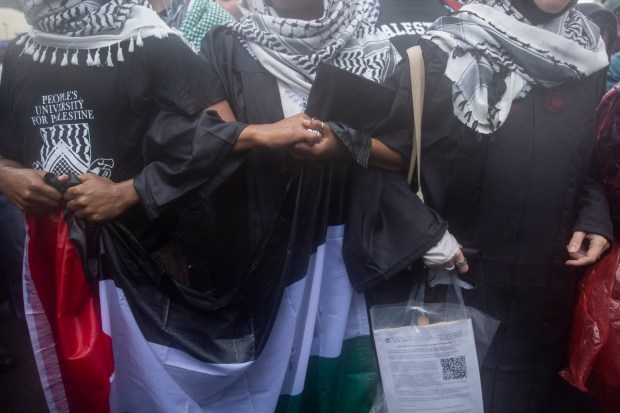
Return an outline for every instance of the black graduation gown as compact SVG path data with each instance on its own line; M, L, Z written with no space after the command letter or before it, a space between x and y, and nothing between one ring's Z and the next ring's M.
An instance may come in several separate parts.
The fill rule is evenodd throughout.
M351 284L359 291L366 290L400 273L439 241L445 230L445 224L436 214L421 203L409 188L402 174L390 173L371 168L364 169L350 160L341 159L327 162L297 162L289 158L286 150L255 149L247 153L241 166L211 197L216 213L215 226L230 235L218 244L219 262L233 261L235 265L234 271L227 271L227 280L236 279L229 274L241 274L244 268L253 268L253 276L236 278L244 283L242 289L263 315L255 319L256 324L268 331L284 288L304 276L310 255L324 242L327 226L345 224L343 252ZM253 124L271 123L283 118L276 79L262 68L233 35L223 27L209 32L202 43L201 54L222 82L213 86L215 95L220 94L220 100L228 100L238 121ZM402 136L386 137L384 142L399 151L403 151Z
M421 43L425 62L426 83L434 86L426 92L423 121L422 178L426 202L448 221L451 232L464 247L478 250L482 256L482 278L478 279L478 289L465 293L466 303L480 309L501 320L501 325L482 369L482 380L485 412L531 412L584 411L561 393L567 389L558 374L567 362L568 337L577 285L581 272L563 264L568 258L566 247L574 230L600 234L610 239L612 234L607 202L601 186L589 172L594 133L595 115L603 73L595 74L580 82L568 83L552 89L534 88L525 98L514 101L506 123L493 136L480 136L460 123L452 113L451 83L444 75L447 55L424 39ZM410 119L411 92L407 61L399 66L391 80L400 88L393 112L395 121L406 127L403 120Z

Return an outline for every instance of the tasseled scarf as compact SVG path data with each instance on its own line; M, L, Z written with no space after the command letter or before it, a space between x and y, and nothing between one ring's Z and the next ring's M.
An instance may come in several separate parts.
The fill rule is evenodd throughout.
M267 1L254 0L255 12L247 15L238 23L228 23L229 27L248 47L265 68L281 82L302 95L307 96L319 63L326 62L378 82L383 81L392 71L399 58L387 37L372 25L365 21L366 17L372 15L373 11L369 4L375 2L368 0L324 0L324 14L319 18L311 21L278 17L274 9L269 6Z
M475 0L462 7L455 15L439 18L423 37L436 44L449 55L445 74L453 83L454 114L462 122L472 129L482 134L490 134L500 128L507 117L513 100L527 95L534 85L551 88L569 81L582 79L607 66L607 57L604 43L595 24L574 8L570 8L554 16L537 26L528 21L509 0Z
M53 1L21 0L26 18L32 26L31 30L19 38L16 43L24 46L22 53L31 56L35 62L64 66L84 64L95 67L100 66L114 67L115 62L124 62L122 42L129 40L132 47L128 48L128 52L133 52L134 40L139 47L143 45L143 39L151 36L162 38L170 34L181 36L179 32L171 29L149 8L141 5L145 0L82 1L72 0ZM61 59L56 58L59 53L63 55ZM112 50L117 47L116 53Z

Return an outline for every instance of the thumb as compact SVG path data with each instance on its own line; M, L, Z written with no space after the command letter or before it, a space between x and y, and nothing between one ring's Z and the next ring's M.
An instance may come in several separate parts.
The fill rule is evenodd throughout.
M575 231L572 237L567 246L567 249L569 253L574 253L578 251L581 247L583 241L585 237L585 232L581 231Z

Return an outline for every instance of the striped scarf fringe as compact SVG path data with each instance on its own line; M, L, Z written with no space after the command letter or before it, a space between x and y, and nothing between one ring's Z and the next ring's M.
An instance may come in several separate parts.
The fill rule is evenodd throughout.
M136 33L131 35L128 39L124 39L112 45L88 48L68 48L56 47L39 44L27 33L20 36L16 42L17 45L24 45L20 56L24 54L31 56L34 62L43 63L48 63L52 65L68 66L70 64L74 66L79 66L80 62L92 67L102 67L100 66L114 67L116 63L125 61L122 42L129 41L126 51L133 54L136 46L141 48L144 44L142 30ZM159 39L164 38L168 36L168 32L164 29L154 30L153 36ZM61 60L57 59L59 52L63 56ZM116 53L113 52L113 45L116 49ZM69 55L73 56L69 61ZM105 55L101 58L102 53Z

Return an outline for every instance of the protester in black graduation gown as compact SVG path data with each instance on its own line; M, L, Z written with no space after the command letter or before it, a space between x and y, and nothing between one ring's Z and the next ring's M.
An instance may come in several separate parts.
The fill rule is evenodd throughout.
M234 228L237 239L222 238L217 249L205 250L205 256L219 256L241 268L250 263L255 251L266 242L263 256L278 265L269 273L263 271L246 282L243 290L255 303L257 323L271 336L258 359L269 360L275 376L284 378L277 409L291 408L298 402L310 410L325 409L336 411L370 408L377 370L369 340L368 320L363 295L355 291L366 290L399 273L434 247L439 251L436 264L450 262L458 252L458 246L446 232L445 224L413 194L403 177L404 159L408 159L406 134L400 133L373 138L335 121L319 126L321 141L315 145L298 145L287 150L252 150L232 177L220 187L212 199L218 214L214 220L222 229ZM383 81L395 65L394 53L387 38L363 21L365 1L326 1L308 1L289 4L285 1L253 2L256 10L237 23L209 32L202 43L201 53L219 81L211 86L219 98L213 106L224 118L254 124L273 122L304 110L319 62L327 62L377 82ZM344 361L349 354L364 355L365 363L356 366L356 388L364 389L362 398L339 393L351 387L349 368ZM313 372L321 371L329 357L340 372L316 377ZM291 388L286 384L294 377L305 374L305 384ZM282 303L301 309L292 314L279 308ZM308 352L298 353L300 348L313 348ZM334 352L328 343L339 343Z
M40 293L54 296L57 287L61 298L46 301L45 311L30 308L27 314L36 354L44 353L38 365L44 392L56 391L55 396L48 399L50 410L63 410L75 395L90 403L95 399L87 391L95 392L108 405L106 387L75 390L76 384L87 381L82 371L71 377L69 367L49 381L52 367L76 365L93 353L86 346L104 336L97 328L99 307L96 285L97 279L112 278L116 284L104 283L112 289L126 287L124 302L129 302L144 335L163 337L164 343L180 342L183 350L218 356L199 334L186 338L166 311L166 323L153 322L167 299L167 312L176 303L185 314L219 306L212 297L177 285L145 252L159 251L158 256L171 257L160 250L173 243L179 214L185 217L192 214L191 199L200 190L206 194L233 172L240 159L232 154L257 147L276 148L302 142L316 143L320 123L301 113L272 125L247 125L234 122L225 123L212 113L202 113L210 103L211 86L216 82L201 59L150 9L140 1L40 2L25 0L22 6L33 29L10 43L5 57L0 92L0 191L25 213L35 229L63 221L62 210L65 205L73 244L68 241L67 234L49 237L34 235L25 261L24 278L28 280L27 296L42 301ZM158 404L152 396L161 394L159 387L141 386L139 391L125 385L132 381L122 370L121 355L133 356L122 337L113 343L118 363L113 378L88 370L89 378L97 377L117 389L112 410L135 411L135 404ZM79 249L83 263L72 266L88 275L91 284L81 302L63 312L82 296L73 288L68 293L54 275L73 276L84 286L85 278L57 263L65 260L76 261L64 255L73 245ZM217 315L193 323L194 329L207 330L219 345L223 338L209 322ZM40 290L31 276L37 266L44 267L48 288ZM94 325L94 333L76 341L80 352L65 344ZM97 307L87 326L81 324L80 310ZM47 333L68 320L71 327L58 336ZM67 190L46 172L66 183L67 175L78 175ZM177 253L163 264L179 264L185 255ZM242 331L235 319L223 328L227 331ZM241 340L253 348L253 333ZM58 260L48 258L49 251L59 251ZM115 222L122 222L130 232L120 231ZM201 228L196 227L182 235L198 234ZM159 120L152 133L147 133L157 116ZM104 358L94 360L94 366L103 366ZM236 251L246 251L242 238ZM221 346L232 354L240 348ZM195 321L182 316L181 324ZM230 284L238 280L229 272ZM124 324L111 322L114 330ZM90 226L83 223L111 223ZM127 388L127 396L117 394ZM78 411L96 411L83 407Z
M597 26L571 7L572 1L554 2L539 0L472 1L451 17L440 18L420 41L426 68L426 90L422 137L422 177L425 201L449 222L451 231L463 246L481 251L484 279L465 301L501 320L501 326L482 368L483 395L486 412L584 412L557 373L565 366L570 324L580 267L595 262L607 247L612 234L607 203L600 184L589 174L595 119L607 57ZM405 61L392 80L400 87L393 118L406 127L411 118L411 94L408 67Z

